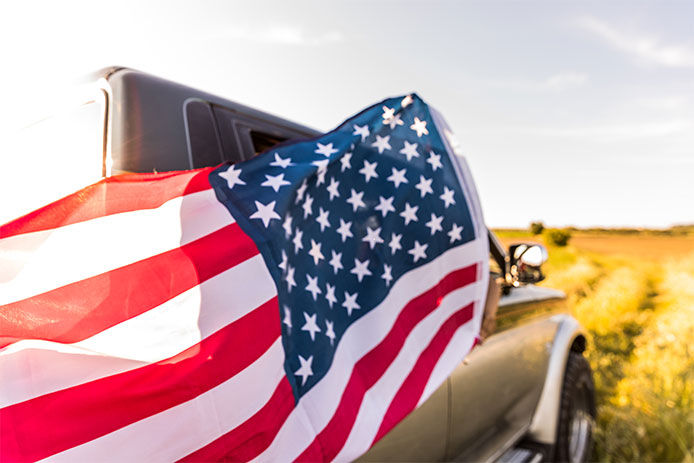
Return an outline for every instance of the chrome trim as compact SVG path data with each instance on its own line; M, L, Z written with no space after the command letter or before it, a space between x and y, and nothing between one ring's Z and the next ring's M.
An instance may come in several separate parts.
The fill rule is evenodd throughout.
M111 142L113 118L112 114L113 112L113 94L111 86L107 79L108 78L101 77L96 82L98 88L104 92L105 100L105 109L103 131L103 146L102 177L110 177L112 174L113 159L112 158Z

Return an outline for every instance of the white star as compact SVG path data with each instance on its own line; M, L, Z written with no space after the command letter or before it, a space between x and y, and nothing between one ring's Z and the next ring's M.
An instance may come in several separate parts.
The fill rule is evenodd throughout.
M418 144L416 143L409 143L408 141L404 141L404 146L399 152L406 155L408 161L411 161L413 157L419 157L419 154L417 150Z
M310 316L305 312L303 312L304 317L306 322L300 330L309 332L312 341L315 341L315 332L321 332L320 328L318 327L316 317L317 319L317 313Z
M405 210L399 214L405 221L405 225L408 225L410 221L418 222L418 218L416 214L418 210L418 206L411 207L407 202L405 205Z
M431 231L431 235L433 235L438 231L442 231L442 228L441 223L443 219L443 216L437 216L433 213L432 212L430 221L425 224Z
M341 172L343 172L347 169L351 169L351 164L350 162L352 155L351 151L343 155L340 159L341 165Z
M333 143L330 143L326 145L320 144L322 143L317 143L317 148L314 152L318 154L322 154L327 157L331 157L330 156L338 151L337 149L333 148Z
M458 240L462 239L461 233L463 229L463 227L456 224L453 224L451 229L447 234L450 238L450 243L452 243Z
M294 278L295 268L290 265L288 267L287 274L285 277L285 281L287 282L288 288L288 292L291 292L292 287L297 285Z
M288 214L285 218L284 222L283 223L283 228L285 231L285 237L288 239L291 234L291 229L292 219L291 215Z
M266 179L260 186L265 186L272 187L275 192L278 192L281 186L288 185L291 183L288 181L284 180L284 172L276 176L265 175Z
M383 109L383 113L382 117L384 121L384 123L393 117L395 112L394 108L389 108L385 105L381 108Z
M293 239L293 243L295 247L295 253L298 254L298 250L303 249L302 239L303 233L303 231L297 229L295 235Z
M308 253L314 260L314 264L317 265L321 259L325 259L321 251L321 248L322 244L320 243L316 243L312 238L311 241L311 249Z
M283 270L285 271L287 270L288 258L286 253L283 249L282 252L282 260L280 264L278 264L278 267Z
M353 125L354 130L353 135L360 135L361 137L361 141L364 142L366 138L370 135L370 131L369 130L368 125L360 126L356 125Z
M255 219L260 219L263 223L266 228L268 227L271 220L276 219L280 219L280 217L274 210L274 208L276 201L272 201L266 205L263 204L258 201L255 201L255 205L258 210L249 217Z
M367 227L366 230L368 235L361 240L364 242L368 242L370 246L370 249L374 249L375 245L379 243L383 243L385 241L380 237L381 227L374 229ZM358 279L361 281L361 278Z
M386 281L386 286L389 286L391 281L393 280L392 273L392 266L390 266L386 264L384 264L384 273L380 277Z
M374 208L381 212L384 218L390 212L394 212L395 210L392 203L393 203L394 197L392 196L386 199L379 195L379 205Z
M393 254L398 250L402 249L401 243L400 243L402 236L402 234L398 234L392 233L391 239L388 245L391 249L391 253Z
M425 177L420 175L420 182L414 187L419 190L420 190L421 196L423 199L427 193L433 193L433 191L431 187L432 179L425 179Z
M405 168L398 170L393 167L392 170L392 174L386 180L393 182L396 189L403 183L409 183L405 176L406 170Z
M303 198L303 196L308 186L306 181L305 179L297 190L297 196L294 204L298 204Z
M336 197L340 197L339 190L338 192L338 187L340 182L335 180L335 178L331 178L330 185L328 185L327 190L329 193L329 200L331 201Z
M312 277L309 275L307 275L307 279L308 283L305 289L312 294L314 301L318 300L317 299L317 295L322 293L321 289L318 286L318 277Z
M368 259L363 262L355 258L355 267L349 272L356 275L358 279L358 282L361 282L364 276L369 276L373 273L368 269L369 261Z
M225 172L221 172L217 175L227 180L228 188L232 190L235 185L247 185L244 181L240 179L241 169L236 169L232 164Z
M376 172L377 162L370 163L370 162L364 159L364 164L362 168L358 171L365 176L365 182L368 183L371 178L378 178L378 174Z
M346 308L348 312L348 316L351 316L352 310L360 309L360 307L356 300L358 293L350 294L345 291L345 301L341 305Z
M334 330L334 324L326 319L326 330L325 334L330 340L331 346L333 345L335 337L336 337Z
M293 161L289 157L284 159L280 157L278 153L275 153L274 156L275 157L275 161L269 164L272 166L276 166L285 169L286 167L294 165L291 161Z
M285 305L283 308L284 313L283 324L287 325L288 330L292 328L291 317L291 313L289 307Z
M360 207L367 207L362 199L364 193L362 192L357 193L354 189L351 189L351 197L345 202L352 204L353 208L353 212L357 212L355 211Z
M417 132L418 137L422 137L422 134L427 134L429 133L427 129L426 128L426 121L422 121L415 117L414 122L410 127L413 131Z
M305 359L299 354L300 367L294 374L297 376L301 376L302 380L302 386L304 386L309 376L313 376L312 367L313 356L311 356L307 359Z
M400 117L400 113L396 114L392 117L388 119L384 120L384 124L389 125L392 131L396 126L400 126L404 125L404 124Z
M305 219L310 215L312 214L312 206L313 198L308 194L307 194L303 204L302 206L304 213L304 219Z
M411 95L407 95L402 99L401 104L404 109L406 107L413 102L413 99Z
M430 155L426 162L430 164L431 164L432 168L434 172L439 168L443 167L441 161L440 163L441 155L436 154L432 151L430 151Z
M335 286L333 286L328 283L326 283L326 293L325 297L329 304L329 306L332 310L333 304L337 302L337 300L335 296Z
M371 144L372 147L376 147L378 150L379 154L382 154L384 150L389 150L391 149L391 145L389 143L390 136L380 137L382 136L376 135L376 141Z
M325 228L329 228L330 227L330 223L328 220L329 211L324 211L322 207L320 207L319 210L319 214L316 220L320 225L321 232L323 232Z
M447 209L450 205L455 205L456 203L454 197L453 199L454 192L455 191L450 189L446 186L444 186L444 192L443 194L439 196L441 200L443 200L445 204L445 208Z
M426 258L426 252L425 252L428 246L428 244L422 244L420 245L418 241L415 241L414 246L411 250L407 252L412 255L415 263L421 258Z
M338 232L340 234L342 238L342 242L344 243L348 237L353 237L353 235L350 229L352 223L351 221L347 222L345 222L341 217L340 219L340 226L337 230L337 234Z
M337 274L340 269L343 269L343 266L341 262L342 253L336 253L335 251L331 251L332 253L332 257L329 263L333 268L334 269L334 273Z

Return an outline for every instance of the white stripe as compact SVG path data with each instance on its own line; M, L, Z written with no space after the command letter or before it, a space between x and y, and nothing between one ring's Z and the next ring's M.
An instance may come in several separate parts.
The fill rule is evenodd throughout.
M432 261L402 276L394 285L384 300L367 314L352 324L344 334L336 350L332 365L325 377L303 396L300 402L290 415L272 443L256 460L262 462L295 459L311 443L317 432L323 429L332 417L351 374L355 363L381 341L391 329L401 309L412 299L437 284L441 277L463 265L472 263L486 257L488 250L484 241L476 240L447 251Z
M0 369L3 373L3 380L0 386L0 407L30 399L41 395L140 367L146 364L166 359L188 348L276 296L275 286L261 256L257 255L187 291L151 310L114 326L78 343L66 344L36 340L23 340L5 347L0 353Z
M94 276L181 246L234 222L230 213L215 197L212 189L175 198L154 209L146 209L105 216L49 230L13 236L0 240L0 305L24 299L87 278Z
M177 460L191 453L240 425L261 409L270 398L284 376L284 356L280 338L256 361L231 379L191 400L144 419L84 444L51 456L42 461L71 462L107 461L122 462L128 461L167 462Z
M452 314L469 304L479 293L479 282L453 291L443 299L440 306L423 320L413 329L396 358L383 375L365 395L351 432L344 446L336 457L334 461L352 461L368 450L380 427L385 414L400 387L414 366L422 352L432 340L442 325Z

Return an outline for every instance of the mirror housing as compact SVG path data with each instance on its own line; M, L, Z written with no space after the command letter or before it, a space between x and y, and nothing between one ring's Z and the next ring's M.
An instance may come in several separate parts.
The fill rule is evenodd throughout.
M547 249L542 245L534 243L521 243L509 246L510 268L510 274L515 287L520 283L535 283L544 280L545 277L541 270L541 266L547 261L548 257Z

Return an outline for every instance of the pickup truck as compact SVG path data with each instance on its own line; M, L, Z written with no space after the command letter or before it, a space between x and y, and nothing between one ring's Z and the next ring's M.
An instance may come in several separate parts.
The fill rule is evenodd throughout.
M483 325L484 338L436 392L360 458L364 461L434 461L443 460L536 462L541 460L583 462L590 457L591 433L595 414L594 391L590 368L582 353L586 347L586 338L578 322L567 313L562 292L533 285L544 278L540 268L548 255L541 245L526 243L512 245L507 252L490 230L489 234L491 281ZM128 172L159 172L192 169L246 160L284 141L318 136L317 130L200 91L127 68L115 67L98 71L81 105L27 128L16 142L4 172L13 172L14 163L27 162L50 167L33 169L33 183L50 182L51 188L35 188L34 194L18 197L2 211L11 217L0 217L0 223L101 178ZM51 159L36 159L39 152Z

